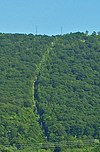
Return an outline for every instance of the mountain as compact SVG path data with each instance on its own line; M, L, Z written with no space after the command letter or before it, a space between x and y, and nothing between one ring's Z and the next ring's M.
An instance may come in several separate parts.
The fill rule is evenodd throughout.
M84 33L77 32L63 35L51 36L34 35L30 34L29 35L21 34L0 34L0 147L1 151L31 151L27 148L31 145L34 147L38 147L44 144L45 150L46 148L45 143L53 144L57 143L68 142L72 141L72 142L80 140L83 144L87 141L92 141L96 138L97 142L100 138L100 35L95 33L88 35ZM58 150L56 146L52 146L52 150L47 151L61 151L58 145Z

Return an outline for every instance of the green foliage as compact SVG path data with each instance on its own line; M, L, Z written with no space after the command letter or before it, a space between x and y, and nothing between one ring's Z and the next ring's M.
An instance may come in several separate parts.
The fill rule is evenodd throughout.
M100 36L92 34L90 37L82 33L77 33L56 37L56 42L44 66L44 68L37 80L37 92L38 96L37 100L38 104L38 111L40 114L40 121L44 124L43 126L45 133L50 141L56 141L69 140L71 135L77 138L82 138L85 136L89 137L90 136L94 138L100 138L100 131L99 133L100 125L100 121L99 123L100 117L100 80L99 82L100 76Z
M44 140L44 136L41 128L38 121L38 117L36 113L33 111L35 111L34 106L35 102L33 96L34 96L34 92L33 87L34 80L38 72L38 67L43 55L47 49L47 45L51 42L48 41L52 41L45 36L44 35L41 39L41 36L26 35L14 34L0 34L0 143L3 145L16 145L18 149L19 148L24 144L28 144L32 143L43 142Z
M49 142L50 146L46 147L38 148L39 152L63 151L88 151L90 150L88 146L85 148L86 142L89 147L94 139L100 139L100 36L99 32L98 35L94 32L89 37L88 32L84 33L76 32L78 33L72 33L61 36L51 36L51 37L44 35L45 36L37 35L35 36L31 34L27 35L19 34L0 34L0 150L3 152L10 152L14 151L25 152L27 151L34 152L38 150L34 149L35 145L41 143ZM74 145L73 149L71 143L66 148L66 142L70 142L71 140ZM90 149L96 151L100 146L95 146ZM59 145L55 143L59 143L60 147Z

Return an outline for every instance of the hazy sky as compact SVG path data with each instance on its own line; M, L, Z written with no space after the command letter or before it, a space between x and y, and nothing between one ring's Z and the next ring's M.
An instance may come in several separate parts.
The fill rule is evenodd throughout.
M62 30L64 34L66 33L80 31L86 32L84 31L88 30L89 32L96 31L100 31L100 0L0 0L0 32L9 33L31 33L35 34L36 30L36 24L37 26L38 34L46 34L50 35L55 34L60 34L61 32L61 26L63 27Z

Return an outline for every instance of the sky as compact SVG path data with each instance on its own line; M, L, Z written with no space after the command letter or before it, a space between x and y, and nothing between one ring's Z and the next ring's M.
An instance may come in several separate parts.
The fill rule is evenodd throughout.
M72 32L83 32L88 31L91 33L94 31L99 32L100 30L100 0L0 0L0 32L3 33L19 33L30 34L28 33L36 34L36 26L37 28L37 34L48 35L54 35L61 34L61 30L63 35L64 34Z

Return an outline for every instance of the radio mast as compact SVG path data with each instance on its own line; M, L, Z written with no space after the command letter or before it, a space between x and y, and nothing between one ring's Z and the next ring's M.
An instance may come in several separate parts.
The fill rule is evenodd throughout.
M63 32L63 27L61 25L61 36Z
M36 36L38 32L37 26L36 24Z

